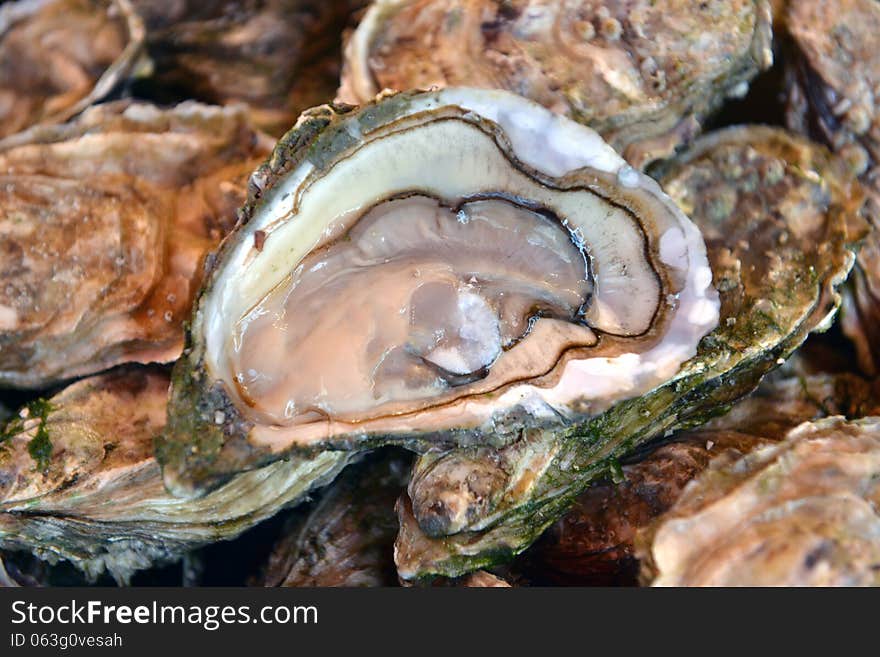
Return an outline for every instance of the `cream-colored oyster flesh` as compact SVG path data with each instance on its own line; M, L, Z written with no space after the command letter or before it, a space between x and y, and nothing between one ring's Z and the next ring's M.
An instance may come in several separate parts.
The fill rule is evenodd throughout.
M144 49L144 25L128 0L19 0L5 3L0 8L0 139L33 125L63 122L108 95L133 74L141 63Z
M298 449L331 446L349 449L390 442L422 450L439 444L514 441L525 428L573 423L670 380L717 321L718 305L700 233L651 180L632 169L592 131L511 93L473 88L393 95L356 110L325 107L306 113L253 178L253 193L237 230L225 241L200 295L188 338L192 348L175 370L168 426L159 447L168 485L179 491L204 489L213 479Z
M672 381L634 399L621 402L580 425L558 432L525 431L521 440L504 447L465 447L426 454L416 462L407 497L400 501L401 530L396 549L397 568L404 579L456 575L514 557L538 537L593 480L616 468L615 461L649 439L703 423L755 388L765 374L782 364L812 332L829 327L841 302L838 290L854 264L856 247L868 228L860 214L862 195L851 172L825 148L781 130L762 127L736 127L705 136L661 172L664 188L698 225L706 239L714 283L721 297L721 319L717 328L704 338L697 353Z
M178 559L188 551L216 541L231 539L287 506L298 502L311 488L333 478L349 459L343 452L317 454L311 458L282 461L242 475L197 501L182 501L166 492L153 451L153 440L165 423L169 376L164 370L130 367L80 381L47 400L32 403L4 427L0 455L0 549L29 551L51 562L67 560L93 578L106 570L120 581L126 581L135 571Z
M123 101L92 107L69 125L35 127L0 142L0 386L36 387L95 372L123 362L169 362L178 357L183 345L182 323L188 315L201 278L203 258L235 224L235 210L244 199L247 176L268 151L258 134L250 127L242 108L218 108L187 102L167 111L140 102Z
M641 539L646 560L645 579L656 586L875 586L880 584L880 513L880 421L877 417L849 422L840 417L804 424L791 431L783 444L765 447L739 459L718 459L685 489L679 501Z
M679 0L646 1L559 2L548 0L453 0L374 0L348 43L339 101L362 104L384 89L402 90L438 86L463 86L508 89L594 128L638 169L657 158L670 156L676 147L696 136L704 119L728 96L743 96L752 77L772 64L770 6L763 0L718 0L696 3Z

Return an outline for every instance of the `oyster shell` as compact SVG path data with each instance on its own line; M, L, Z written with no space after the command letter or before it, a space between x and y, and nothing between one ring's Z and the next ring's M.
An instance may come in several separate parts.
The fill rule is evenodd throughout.
M841 300L836 289L844 281L853 264L855 244L867 229L858 213L861 206L859 188L844 166L822 147L772 128L732 128L707 136L669 167L662 179L664 188L700 227L706 239L716 287L721 295L721 322L701 343L699 351L671 381L638 398L621 402L587 422L560 432L536 432L502 450L483 447L426 455L417 461L407 498L400 504L401 526L396 555L400 575L407 579L432 575L455 575L500 561L522 551L556 520L588 485L638 444L680 428L699 424L755 388L763 375L782 363L815 330L829 325Z
M399 453L371 455L362 462L349 467L326 491L314 507L306 512L296 511L284 528L283 535L274 548L260 583L266 586L300 587L305 586L392 586L397 584L397 575L393 560L393 545L397 530L397 518L394 508L396 500L408 481L411 459Z
M168 486L181 495L202 493L231 473L279 458L290 451L331 447L355 451L384 443L424 450L441 445L516 441L521 435L574 422L670 380L717 321L718 304L700 233L651 180L631 168L593 132L508 92L465 89L397 94L360 109L325 107L306 113L252 180L252 193L241 223L218 254L194 312L186 354L174 370L168 426L157 448Z
M235 223L235 208L244 200L247 175L267 152L241 108L220 109L187 102L167 111L147 104L123 101L92 107L71 124L34 128L0 141L0 368L0 386L43 387L56 381L96 372L122 362L173 361L180 353L183 341L182 323L200 281L202 259Z
M880 500L880 418L868 418L850 423L839 417L805 424L791 431L783 444L765 447L739 459L719 458L687 488L673 508L639 541L644 543L640 549L647 561L644 578L658 586L755 586L880 585L880 516L877 511Z
M595 129L634 166L641 168L652 160L671 155L676 147L698 133L702 121L728 96L743 96L752 77L772 63L770 6L763 0L719 0L697 4L676 0L625 2L618 0L559 2L547 0L454 0L374 0L348 44L339 100L355 104L368 101L380 90L459 86L509 89Z
M152 454L154 437L164 427L169 377L163 370L129 367L75 383L48 400L32 404L4 429L0 456L0 550L26 550L51 563L64 558L94 578L106 569L120 581L126 581L134 571L179 558L187 551L215 541L233 538L253 525L301 499L312 487L334 478L350 458L345 452L326 452L307 459L281 461L234 478L225 485L197 501L184 501L169 495L163 486L159 467Z
M254 124L279 137L293 124L301 110L332 100L339 79L343 29L354 11L363 7L368 0L250 0L239 2L227 0L131 0L146 24L148 49L154 68L147 90L161 98L193 98L206 102L224 104L239 102L247 104Z
M0 9L0 139L36 124L48 124L62 122L107 96L132 75L142 61L144 36L143 23L128 0L20 0L4 3Z
M855 269L846 290L844 298L842 325L844 333L851 339L856 348L860 367L869 376L880 376L880 231L876 222L872 231L863 244L859 252Z
M647 527L678 500L686 486L724 452L727 461L784 438L786 433L799 424L835 415L859 418L880 413L880 388L853 374L778 377L773 374L764 381L755 393L735 405L729 413L695 430L680 433L621 467L619 483L608 480L593 485L578 497L572 509L545 533L514 567L535 584L587 585L635 582L639 563L635 557L635 540L638 532Z
M877 46L877 35L880 30L880 5L874 0L835 0L827 2L805 1L787 3L784 15L791 51L787 59L788 100L787 123L793 129L823 141L847 160L863 182L868 195L868 214L875 228L860 253L856 269L844 303L843 328L857 347L861 369L873 377L880 373L880 360L878 322L880 318L880 238L877 233L880 223L880 80L880 50Z

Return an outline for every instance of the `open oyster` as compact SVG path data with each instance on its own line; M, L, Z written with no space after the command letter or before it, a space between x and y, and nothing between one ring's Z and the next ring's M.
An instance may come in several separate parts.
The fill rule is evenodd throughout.
M200 279L202 259L235 223L235 210L244 199L247 176L267 152L240 108L221 109L188 102L166 112L147 104L120 102L93 107L69 124L34 128L0 141L0 385L39 387L59 380L95 372L122 362L173 361L180 353L183 341L182 320L187 316Z
M400 504L401 528L396 555L399 572L404 578L457 574L507 558L523 550L557 519L594 478L603 475L638 444L676 429L701 423L755 387L765 373L782 363L814 329L828 326L841 300L836 290L854 264L853 243L864 235L865 225L858 213L862 203L858 186L845 167L823 148L776 129L733 128L705 137L668 168L662 180L665 189L696 222L706 239L716 287L722 297L720 326L702 340L699 351L671 381L638 398L619 403L586 422L562 432L536 432L503 449L480 447L423 456L416 464L408 495Z
M389 442L420 450L446 445L513 442L532 432L569 425L669 381L718 319L718 304L700 233L650 179L634 171L592 131L502 90L448 89L398 94L359 109L322 107L305 114L252 179L252 193L239 225L216 257L195 309L186 353L174 370L168 425L157 450L168 486L180 495L203 492L231 473L280 458L291 451L325 448L356 450Z
M169 376L161 370L132 367L79 381L50 399L32 403L0 433L0 549L27 550L48 561L67 560L93 577L106 570L124 582L134 571L181 557L185 552L214 541L231 538L303 497L312 487L333 478L349 460L346 452L323 453L306 460L281 461L231 479L227 484L197 501L183 501L166 493L159 468L152 455L154 438L165 424Z
M225 0L131 0L144 19L147 30L147 45L154 69L149 84L159 88L151 91L163 97L181 97L222 104L246 102L255 125L277 136L282 134L294 123L301 110L332 100L339 80L343 30L352 12L366 4L367 0L248 0L241 2Z
M260 583L266 586L300 587L305 586L391 586L397 584L397 575L393 560L393 545L397 530L397 517L394 511L395 501L408 481L411 459L398 453L372 455L360 463L351 466L328 488L314 508L304 511L296 511L283 530L283 535L274 548Z
M656 585L695 586L880 585L880 513L880 418L869 418L853 422L835 418L804 424L791 431L783 444L765 447L739 459L717 458L685 491L676 504L641 541L646 560L645 579Z
M109 94L135 71L143 54L144 29L142 21L127 0L18 0L0 5L0 139L33 125L61 122L78 113Z
M677 146L695 136L703 119L727 97L744 95L750 79L772 63L770 6L763 0L719 0L697 3L679 0L625 2L617 0L561 2L545 0L374 0L348 44L339 100L356 104L367 101L383 89L404 89L459 85L512 90L595 129L631 163L640 169L651 160L671 155Z
M880 388L855 375L845 374L802 377L778 376L773 374L764 381L755 393L735 405L729 413L695 430L680 433L645 454L636 455L622 467L616 479L598 482L580 495L567 515L551 527L514 567L533 582L572 585L634 583L639 563L635 557L635 540L638 532L647 527L678 500L687 485L726 451L728 461L786 437L787 432L802 422L838 415L856 419L880 413Z

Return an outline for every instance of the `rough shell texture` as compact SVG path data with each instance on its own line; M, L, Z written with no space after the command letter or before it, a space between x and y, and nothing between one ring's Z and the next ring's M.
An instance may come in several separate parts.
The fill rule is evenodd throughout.
M33 125L62 122L109 95L135 72L143 56L144 36L143 23L127 0L19 0L5 3L0 8L0 139Z
M744 95L749 79L772 62L770 6L763 0L717 0L695 4L678 0L577 2L462 0L380 0L374 3L347 44L345 67L339 101L361 103L385 88L402 89L465 85L509 89L596 129L637 168L668 154L699 131L700 123L728 95Z
M152 77L142 86L161 98L193 98L206 102L225 104L236 102L246 103L254 124L278 137L293 125L301 110L332 100L338 82L342 43L341 33L352 13L365 5L368 0L248 0L244 2L225 0L131 0L137 11L143 16L147 33L146 44L153 66Z
M774 373L764 381L755 393L735 405L729 413L695 430L681 433L645 453L637 454L621 468L622 480L599 482L580 495L567 515L551 527L514 567L534 583L565 585L634 584L638 571L638 561L635 556L636 534L669 509L680 497L685 486L707 468L712 460L732 449L741 456L771 442L783 439L788 431L804 421L812 421L833 415L842 415L855 419L880 413L880 389L853 374L780 377Z
M659 586L807 586L828 585L847 586L880 584L880 516L877 511L880 500L880 420L874 417L849 423L840 417L802 425L791 431L783 443L758 450L742 458L717 458L684 492L673 508L639 539L641 553L646 557L645 580Z
M183 341L182 324L201 278L202 260L235 223L235 210L245 198L247 176L267 152L240 108L221 109L188 102L168 111L147 104L122 101L91 108L70 124L34 128L0 141L0 366L0 385L35 387L105 369L121 362L168 362L179 356Z
M169 375L158 369L139 368L119 370L78 382L48 400L33 402L0 433L0 549L29 551L50 562L66 559L94 578L107 569L118 581L126 581L134 571L180 558L185 552L215 541L233 538L253 525L300 499L314 486L333 478L348 461L347 455L325 453L307 461L283 461L232 479L228 484L193 503L169 496L162 483L160 469L152 454L154 437L165 424Z
M856 348L861 369L870 376L877 376L880 372L880 233L876 225L860 249L855 269L850 279L844 298L842 325L844 332L853 342Z
M398 584L393 559L393 544L397 529L397 519L394 510L395 501L408 481L411 457L395 453L380 453L368 457L362 462L351 466L327 490L312 508L295 512L284 528L282 537L275 546L264 573L258 583L267 586L299 587L306 586L392 586Z
M783 16L788 38L787 72L788 94L787 122L791 128L825 142L843 157L861 178L868 196L866 213L873 222L874 232L862 249L844 303L843 328L856 345L862 371L874 377L880 370L878 321L880 317L880 238L876 235L880 222L880 50L877 46L877 35L880 30L880 5L874 0L836 0L825 2L806 0L787 3Z
M417 462L407 498L400 504L401 526L396 555L399 572L404 578L457 574L509 558L531 544L597 476L640 443L678 428L698 424L755 388L762 376L782 363L815 329L827 326L841 300L836 290L853 266L855 242L863 237L867 226L858 213L862 203L854 179L824 148L771 128L733 128L705 137L668 169L662 180L665 189L703 230L721 303L721 325L703 340L699 351L673 382L635 400L620 404L589 423L559 435L533 435L503 450L458 450L442 455L427 455Z

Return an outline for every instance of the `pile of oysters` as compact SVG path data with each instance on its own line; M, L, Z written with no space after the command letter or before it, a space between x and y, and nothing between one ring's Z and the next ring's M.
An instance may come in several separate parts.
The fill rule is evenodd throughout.
M287 586L774 585L879 585L880 569L880 0L207 0L14 0L0 5L0 584L12 586L92 583Z

